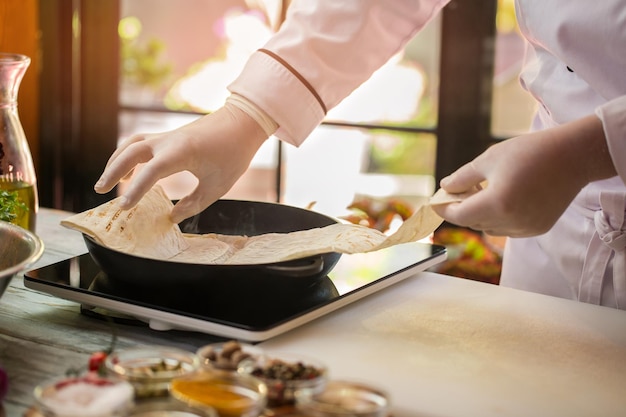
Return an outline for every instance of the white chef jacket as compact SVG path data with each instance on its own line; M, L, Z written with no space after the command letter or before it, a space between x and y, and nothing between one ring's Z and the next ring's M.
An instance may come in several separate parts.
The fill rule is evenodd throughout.
M500 284L561 297L626 309L626 226L624 221L626 210L626 31L626 2L622 0L602 0L589 7L588 0L516 0L516 10L521 31L528 43L525 65L520 78L523 86L538 100L539 105L532 129L543 129L596 113L602 121L611 155L619 176L587 185L551 230L538 238L508 239ZM300 145L330 110L398 51L447 4L448 0L364 0L322 1L305 0L292 3L287 18L280 31L260 50L252 55L243 71L228 89L254 102L279 124L277 137L296 146Z
M626 309L626 240L624 219L626 211L626 62L626 2L622 0L604 0L591 7L583 0L546 1L542 0L517 0L516 9L519 25L528 45L524 68L521 75L522 85L537 99L539 106L533 125L534 130L552 127L596 112L602 120L610 152L619 176L587 185L549 232L539 237L520 239L509 239L505 252L505 261L501 280L502 284L572 299Z

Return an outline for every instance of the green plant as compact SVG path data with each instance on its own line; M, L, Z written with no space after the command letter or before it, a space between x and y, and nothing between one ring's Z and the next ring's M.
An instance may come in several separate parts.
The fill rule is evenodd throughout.
M164 83L173 71L173 64L163 62L163 57L166 47L165 43L159 39L153 38L144 43L140 42L139 37L142 30L141 20L133 16L129 16L120 20L118 27L118 32L120 36L120 50L121 74L124 79L137 85L157 89L162 88Z
M141 45L132 40L122 40L121 49L122 74L124 78L138 85L145 86L157 89L163 86L164 81L169 77L172 72L172 65L168 63L162 63L161 58L162 54L165 50L165 45L162 41L155 39L150 39L145 45Z
M419 175L432 175L435 169L436 135L428 133L419 133L407 131L395 131L383 129L371 129L373 135L368 164L368 172L377 173ZM436 122L436 109L429 99L423 98L418 111L411 120L400 123L385 123L384 125L389 127L410 128L434 126Z
M28 207L20 200L18 196L17 191L0 190L0 220L10 222L28 210Z

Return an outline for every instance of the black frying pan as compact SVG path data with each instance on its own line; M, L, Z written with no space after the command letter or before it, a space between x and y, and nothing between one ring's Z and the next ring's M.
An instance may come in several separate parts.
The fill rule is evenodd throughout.
M339 260L341 254L333 252L290 261L264 264L226 265L181 263L140 257L114 250L101 245L88 236L83 235L90 254L94 260L110 279L121 280L128 284L149 285L164 285L197 284L199 280L211 280L211 285L217 287L223 285L231 289L235 285L274 284L292 286L308 285L326 276ZM327 226L338 222L334 219L314 211L281 204L273 203L223 199L216 202L199 214L180 223L182 232L200 234L209 233L252 236L268 233L285 233Z

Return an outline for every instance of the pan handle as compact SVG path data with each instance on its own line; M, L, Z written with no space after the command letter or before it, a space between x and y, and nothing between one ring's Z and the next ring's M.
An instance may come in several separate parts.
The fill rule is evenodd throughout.
M308 258L303 262L296 263L288 265L269 265L264 268L275 274L294 277L309 277L321 273L324 266L324 260L321 255L310 258Z

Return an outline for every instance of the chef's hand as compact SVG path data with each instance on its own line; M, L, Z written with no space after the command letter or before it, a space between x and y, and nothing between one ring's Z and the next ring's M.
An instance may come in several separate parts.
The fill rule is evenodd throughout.
M526 237L544 233L551 228L580 190L591 181L614 176L616 172L608 152L601 122L595 115L554 128L509 139L491 147L472 161L441 181L441 187L449 193L463 193L483 183L483 189L459 203L434 206L434 210L448 222L478 230L482 230L492 235L504 235L514 237Z
M109 191L120 181L131 174L138 164L144 164L133 176L120 201L121 207L127 209L136 205L141 198L159 180L175 173L187 170L198 178L199 183L193 192L179 201L172 210L171 220L176 223L198 213L224 195L234 184L246 170L255 154L268 136L254 119L237 107L227 103L224 107L187 125L169 132L157 134L136 135L123 142L110 158L102 175L95 186L95 192L104 193Z

